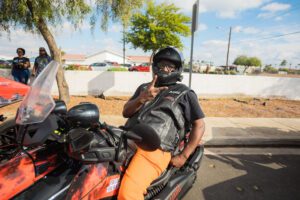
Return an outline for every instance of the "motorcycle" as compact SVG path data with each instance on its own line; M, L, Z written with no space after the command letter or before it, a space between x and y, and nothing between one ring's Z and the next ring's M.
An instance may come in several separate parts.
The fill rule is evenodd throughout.
M16 119L18 129L16 138L21 148L21 153L17 154L27 157L24 160L13 156L12 160L18 160L18 165L10 169L0 164L0 173L1 177L9 171L14 171L16 175L11 179L17 184L25 177L19 177L21 166L29 163L34 166L31 170L23 171L26 177L27 173L31 174L29 178L31 182L22 190L18 190L4 197L18 199L116 199L122 177L136 150L136 145L143 149L151 151L157 149L160 145L160 140L155 131L146 124L138 124L130 130L126 130L122 127L110 126L99 121L100 114L97 106L93 104L84 102L64 113L64 117L58 117L55 113L55 103L49 94L54 80L58 65L54 64L43 71L41 75L47 70L47 75L42 79L37 78L28 94L20 105ZM198 146L183 167L179 169L169 166L149 187L144 199L181 199L192 186L196 179L201 160L203 156L203 146ZM35 152L49 143L59 144L60 148L49 146L45 149L51 153L39 157ZM188 140L188 135L180 144L175 153L181 152ZM0 192L3 193L3 184L9 183L10 175L1 181ZM27 130L32 126L38 126L37 130L33 132ZM61 161L55 161L59 155ZM52 154L54 150L61 153ZM32 152L28 153L32 147ZM37 169L42 169L40 173ZM35 177L31 176L35 173Z
M58 141L58 134L62 135L68 132L67 126L64 119L67 109L66 104L62 101L56 101L48 118L37 123L28 123L25 125L20 125L13 119L5 119L3 116L3 122L0 127L0 189L1 199L10 199L31 186L60 166L67 157L64 154L64 144ZM27 101L33 97L36 88L46 84L53 79L53 76L48 77L45 82L45 78L51 67L57 68L57 63L52 63L41 77L33 90L31 88L31 96L27 96ZM20 107L24 106L23 102Z

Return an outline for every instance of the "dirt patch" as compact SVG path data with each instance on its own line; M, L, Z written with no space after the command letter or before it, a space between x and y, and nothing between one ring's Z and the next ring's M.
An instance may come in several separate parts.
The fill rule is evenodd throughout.
M268 99L246 98L234 98L232 99L200 99L200 104L203 110L207 117L247 117L252 118L252 117L256 118L260 117L265 118L300 118L300 101L296 101L279 99Z
M294 78L300 78L300 74L272 74L266 73L262 73L257 75L255 74L251 75L250 73L249 76L262 76L275 77L279 77Z
M199 102L203 111L207 117L248 117L277 118L300 118L300 101L287 100L281 99L241 98L228 98L224 99L220 98L216 99L205 99L201 98ZM82 102L90 102L95 104L99 107L101 115L116 115L121 116L123 107L129 98L130 97L108 97L105 99L96 98L91 96L83 97L76 96L72 96L71 101L68 105L68 109ZM16 111L20 102L15 104L0 108L0 114L10 117L14 117Z

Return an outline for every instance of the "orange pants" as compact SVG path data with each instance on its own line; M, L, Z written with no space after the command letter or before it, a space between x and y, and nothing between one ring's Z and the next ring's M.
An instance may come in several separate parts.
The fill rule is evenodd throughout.
M121 183L118 196L118 200L144 200L144 193L146 193L146 189L150 186L151 182L157 178L168 166L171 159L171 153L162 151L158 149L152 152L141 150L143 149L138 148L136 153L132 159L125 173Z

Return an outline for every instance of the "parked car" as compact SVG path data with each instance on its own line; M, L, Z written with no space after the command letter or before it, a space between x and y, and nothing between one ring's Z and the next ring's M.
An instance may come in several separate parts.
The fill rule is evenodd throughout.
M1 58L0 63L0 67L6 68L10 68L12 65L13 64L6 60L2 60Z
M116 62L108 61L104 61L104 63L114 66L118 66L120 65Z
M93 71L106 71L114 66L110 65L112 64L101 62L97 62L99 63L92 63L91 66L90 64L88 68Z
M130 64L121 64L122 67L128 68L128 69L132 67L132 65Z
M142 64L137 66L133 66L129 68L129 71L133 71L146 72L150 72L150 63L142 63Z

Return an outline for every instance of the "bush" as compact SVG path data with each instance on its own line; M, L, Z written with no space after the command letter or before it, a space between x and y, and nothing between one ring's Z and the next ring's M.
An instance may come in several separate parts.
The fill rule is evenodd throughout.
M279 68L279 71L284 71L288 73L289 73L290 70L287 68Z
M236 75L237 74L236 71L232 71L231 69L230 74L231 75Z
M189 72L191 70L188 68L184 67L183 70L183 72Z
M74 65L70 65L66 67L65 66L65 70L76 70L76 66Z
M299 74L300 72L300 70L292 69L288 71L288 74Z
M106 71L128 71L128 69L126 68L118 67L116 68L111 68Z
M271 73L273 74L278 73L278 70L275 68L269 65L264 68L264 72Z
M0 68L3 69L11 69L11 66L0 64Z
M289 74L300 74L300 70L295 69L291 69L283 68L281 69L280 70L280 71L285 71ZM285 69L286 70L284 70L284 69Z
M69 65L64 69L67 70L77 70L88 71L89 70L86 66L76 65Z
M235 75L238 73L234 70L225 70L224 73L226 75Z

